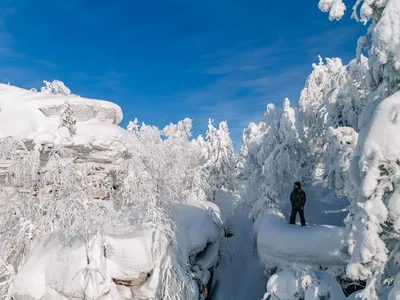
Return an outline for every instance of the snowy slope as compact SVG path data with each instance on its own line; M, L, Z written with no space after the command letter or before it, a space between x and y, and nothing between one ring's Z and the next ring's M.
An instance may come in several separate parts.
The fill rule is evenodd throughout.
M64 246L55 234L44 237L37 242L26 261L16 276L12 292L14 300L71 299L82 298L82 292L87 284L89 293L95 299L130 299L122 295L130 292L128 288L115 284L113 280L128 281L134 285L131 290L137 299L147 299L154 292L152 282L157 281L153 276L157 276L157 272L153 272L157 266L151 255L153 235L152 230L134 231L120 235L106 234L102 237L92 238L90 242L90 268L86 270L87 255L83 241L77 241L68 246ZM212 214L220 215L218 209L214 204L205 202L201 205L197 204L188 204L177 207L174 212L181 238L193 255L206 247L208 243L215 243L219 237L219 230L218 225L214 223ZM207 265L206 256L199 260L200 264ZM85 276L87 272L91 273L89 277Z

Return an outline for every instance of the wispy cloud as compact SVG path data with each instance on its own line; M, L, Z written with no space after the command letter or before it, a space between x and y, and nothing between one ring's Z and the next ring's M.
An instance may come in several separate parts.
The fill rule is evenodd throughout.
M232 48L226 49L221 49L215 52L203 55L203 59L208 60L208 65L201 71L206 74L221 74L219 75L230 74L233 72L253 72L261 69L278 60L280 55L284 54L287 49L283 47L283 41L279 40L268 46L261 47L257 47L256 41L250 41L246 43L243 43Z
M333 30L317 35L288 41L282 38L267 45L260 45L254 40L229 48L219 49L211 53L207 53L202 56L202 64L190 72L200 72L211 79L209 83L192 90L187 91L181 96L185 98L187 107L196 107L195 118L205 123L209 116L217 121L228 120L236 147L239 147L241 132L251 121L256 122L260 121L267 104L272 102L279 106L285 97L289 97L292 101L292 105L296 106L299 94L311 70L311 63L317 60L317 54L331 53L348 41L355 31L346 29ZM302 55L302 59L298 59L298 55Z
M285 69L275 69L287 52L293 50L289 47L285 47L284 40L279 40L267 46L258 47L254 41L229 49L221 49L213 53L205 54L203 57L204 61L203 66L194 71L216 77L212 82L208 84L187 92L185 96L186 100L189 105L205 105L211 107L214 105L219 105L215 110L225 107L237 107L238 115L243 111L242 107L258 107L263 106L268 102L272 102L281 101L281 99L270 99L271 91L274 97L277 91L284 92L285 88L289 86L294 77L304 76L304 69L311 67L304 65L300 66L303 72L299 72L299 66L290 66Z

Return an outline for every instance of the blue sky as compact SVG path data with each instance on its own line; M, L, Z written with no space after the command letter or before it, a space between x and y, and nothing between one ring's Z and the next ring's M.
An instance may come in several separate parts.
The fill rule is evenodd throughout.
M87 97L110 100L120 105L124 112L123 126L136 116L141 121L161 127L189 116L194 122L194 134L204 133L209 116L217 121L227 120L237 149L238 149L242 130L251 121L259 122L267 103L272 102L279 105L286 96L295 104L306 79L312 69L310 65L318 60L317 55L324 57L340 56L346 63L355 56L356 40L366 29L349 18L350 10L341 22L329 22L328 16L317 9L318 0L289 0L285 1L251 0L149 0L145 1L83 0L54 0L47 2L32 0L0 0L0 81L27 88L40 87L42 80L61 79L75 93Z

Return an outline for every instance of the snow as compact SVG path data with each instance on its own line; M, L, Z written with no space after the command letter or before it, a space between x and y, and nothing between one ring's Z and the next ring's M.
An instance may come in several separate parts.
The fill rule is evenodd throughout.
M356 159L351 165L352 171L351 179L355 188L352 213L349 225L347 252L351 257L347 266L346 271L348 277L357 280L368 280L368 284L364 291L362 296L372 299L379 299L378 290L381 278L392 278L398 275L398 265L399 261L398 252L398 234L400 227L400 216L398 212L399 170L400 144L398 139L399 127L398 117L400 110L400 91L383 100L377 100L373 103L363 112ZM393 294L399 294L394 283Z
M248 209L241 208L236 210L234 214L229 216L226 215L225 220L234 236L224 239L221 243L220 247L221 257L219 266L215 269L214 281L211 299L216 300L259 300L265 292L265 285L268 278L264 273L264 269L261 265L256 249L256 243L252 228L252 223L248 217Z
M119 292L112 279L131 281L134 285L132 291L142 295L147 295L154 291L152 283L157 275L157 266L151 254L153 235L153 230L136 230L122 235L106 234L92 238L89 243L90 247L89 255L90 263L87 267L86 244L81 240L76 240L72 244L65 246L56 234L47 235L37 241L30 254L16 276L12 289L12 295L15 300L58 299L71 299L82 298L83 292L87 283L84 274L89 271L93 278L88 284L87 293L97 299L124 299L121 294L127 292L123 287L118 286ZM212 244L200 255L199 264L205 268L215 265L218 258L218 244L214 242L219 238L219 228L214 222L211 213L220 214L217 206L211 203L204 202L203 205L192 203L176 207L174 211L174 219L176 220L181 240L187 245L192 253L201 252L208 244Z
M282 271L271 276L267 284L267 293L264 297L265 300L268 295L272 296L271 300L294 300L298 299L311 300L323 299L338 300L345 300L346 298L339 284L335 279L325 272L312 270L307 267L295 264L292 268Z
M26 142L32 142L36 145L51 145L58 142L60 119L64 104L68 101L73 111L74 116L77 120L77 132L68 146L75 150L77 155L90 160L90 155L86 153L93 148L94 161L109 163L113 160L124 155L127 149L132 148L132 137L127 132L117 125L122 121L122 111L118 105L105 101L89 99L72 96L65 96L34 92L9 85L0 84L0 138L12 136Z
M66 247L54 234L40 238L31 252L25 263L19 271L14 282L12 296L16 299L41 299L46 298L53 299L48 293L63 295L68 298L77 297L82 297L86 282L85 274L82 270L86 267L86 246L84 242L79 240ZM112 283L112 279L129 280L140 278L140 275L149 273L154 267L153 262L150 256L152 231L139 231L120 236L113 236L97 237L90 240L91 249L89 254L91 271L96 278L88 286L94 290L90 292L103 299L114 299L109 295ZM107 245L106 257L104 257L103 245Z
M192 253L197 253L203 250L207 244L216 242L219 238L221 233L219 226L222 222L218 206L211 202L205 201L199 202L192 198L189 198L187 203L185 203L178 205L173 208L173 217L179 228L179 234L185 242L185 247Z
M271 215L257 218L254 227L257 237L258 254L263 265L268 266L284 268L290 267L294 262L298 262L309 265L317 269L321 267L327 268L334 273L339 272L346 264L342 261L341 252L345 231L345 227L340 227L325 225L313 225L304 227L289 225L287 220L282 216Z
M340 20L343 16L346 9L346 7L342 0L320 0L318 5L321 11L325 12L329 12L329 18L331 21L334 20Z
M13 85L0 84L0 93L1 97L0 106L2 113L14 112L22 107L25 108L36 111L37 110L41 112L46 118L59 117L65 101L69 101L73 107L74 114L80 122L91 121L105 122L115 124L119 124L122 120L123 116L121 108L117 105L107 101L71 96L65 96L42 93L38 93L12 86Z
M288 269L276 274L272 275L269 279L267 285L267 289L268 293L282 300L290 300L295 299L298 292L297 284L296 279L296 272L292 269Z
M366 125L364 130L360 131L360 136L362 136L358 145L360 154L362 152L361 160L375 157L382 160L395 161L400 157L400 139L398 138L398 134L400 127L400 92L398 92L379 103L373 113L372 117Z

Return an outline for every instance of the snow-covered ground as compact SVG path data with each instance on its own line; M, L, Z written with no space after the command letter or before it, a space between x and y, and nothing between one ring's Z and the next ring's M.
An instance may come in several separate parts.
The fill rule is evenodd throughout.
M260 300L265 291L265 286L268 278L264 275L264 269L261 265L256 250L255 236L252 229L252 223L248 217L248 210L244 209L238 209L228 220L233 236L224 240L221 245L220 248L222 258L220 264L216 270L215 275L214 285L212 293L211 300Z

